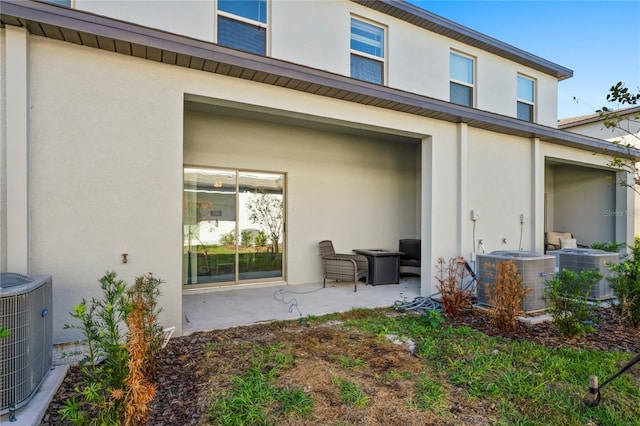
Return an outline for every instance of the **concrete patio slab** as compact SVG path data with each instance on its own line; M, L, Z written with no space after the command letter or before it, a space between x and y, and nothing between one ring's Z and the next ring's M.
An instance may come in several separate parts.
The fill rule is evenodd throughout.
M206 292L195 292L185 291L183 295L183 333L188 334L197 331L228 328L232 327L276 320L290 320L313 315L317 316L335 312L343 312L358 308L390 307L397 301L410 301L420 295L420 277L415 277L402 278L398 284L372 286L359 283L357 292L353 292L353 284L328 282L326 288L322 288L322 283L295 285L280 284L276 285L256 285L244 288L232 287L213 289Z

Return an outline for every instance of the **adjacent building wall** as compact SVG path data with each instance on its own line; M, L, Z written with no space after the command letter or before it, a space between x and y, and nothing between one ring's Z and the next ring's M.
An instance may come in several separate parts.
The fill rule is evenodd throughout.
M597 121L570 127L566 129L568 131L588 136L605 139L605 140L631 144L637 146L640 142L640 122L639 122L631 117L628 120L620 121L620 127L608 128L604 126L602 121Z

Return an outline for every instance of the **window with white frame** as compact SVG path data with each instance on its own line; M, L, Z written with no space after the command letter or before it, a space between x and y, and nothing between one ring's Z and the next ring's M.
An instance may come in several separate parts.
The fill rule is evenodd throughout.
M535 90L535 83L533 79L518 75L517 80L517 118L523 120L531 122L534 122Z
M217 0L217 43L221 45L245 51L262 55L266 55L267 45L267 0L245 0L241 1L229 0Z
M350 45L351 53L351 77L361 80L379 84L384 84L385 53L385 28L356 18L351 18L351 41Z
M450 55L450 102L469 107L473 107L474 101L474 58L457 53L451 52Z

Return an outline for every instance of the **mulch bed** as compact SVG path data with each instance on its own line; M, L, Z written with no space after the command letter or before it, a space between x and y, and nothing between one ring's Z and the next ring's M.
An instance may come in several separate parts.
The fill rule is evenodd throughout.
M516 333L504 333L492 326L486 312L476 309L462 312L455 318L446 320L451 324L468 326L479 331L491 336L502 336L510 339L530 341L549 347L568 347L580 349L589 349L616 352L640 353L640 329L634 329L625 324L612 308L597 308L595 317L597 325L595 331L586 335L569 338L562 336L551 322L545 322L532 325L521 325Z

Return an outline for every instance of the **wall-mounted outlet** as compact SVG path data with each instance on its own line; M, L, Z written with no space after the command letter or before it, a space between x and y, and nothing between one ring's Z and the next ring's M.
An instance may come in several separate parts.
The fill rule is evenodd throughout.
M529 216L525 214L521 214L520 217L520 223L523 224L528 222L529 220Z
M471 212L471 219L472 221L476 221L479 220L479 211L476 209L472 209Z
M472 262L476 262L476 254L475 252L471 252L470 255L470 261Z

